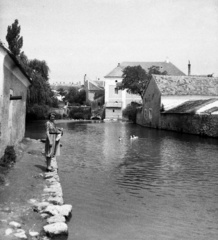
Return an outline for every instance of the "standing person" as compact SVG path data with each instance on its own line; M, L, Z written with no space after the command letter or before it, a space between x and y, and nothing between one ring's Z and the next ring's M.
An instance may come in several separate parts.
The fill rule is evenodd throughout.
M51 162L52 158L55 157L56 147L56 140L57 134L60 134L57 131L54 120L55 120L55 113L49 113L48 120L45 125L46 125L46 134L45 151L46 161L47 167L47 171L52 171Z

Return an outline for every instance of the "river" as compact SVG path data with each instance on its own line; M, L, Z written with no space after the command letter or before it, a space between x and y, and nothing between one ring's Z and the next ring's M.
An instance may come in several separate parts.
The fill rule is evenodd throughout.
M62 141L62 155L58 158L59 172L63 189L65 202L73 205L73 213L69 224L69 240L163 240L167 239L202 240L208 239L213 240L217 239L218 233L218 140L191 135L145 128L133 124L119 122L97 123L63 123L57 124L65 129ZM35 125L28 125L26 137L40 138L39 128ZM137 135L139 139L129 140L132 134Z

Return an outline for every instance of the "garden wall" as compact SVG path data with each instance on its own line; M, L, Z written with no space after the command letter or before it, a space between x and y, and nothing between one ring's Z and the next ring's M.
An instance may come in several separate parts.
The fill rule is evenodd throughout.
M218 138L218 115L209 115L203 114L205 115L193 114L189 114L169 113L161 113L160 115L159 124L157 128L159 129L175 131L180 132L205 136L214 137ZM138 108L137 112L137 116L136 123L142 126L146 127L150 127L154 128L152 124L145 121L142 110Z
M187 114L170 114L162 113L160 117L160 123L159 127L160 129L171 130L179 132L189 133L194 134L212 137L218 137L218 115L203 115L193 114L195 115Z

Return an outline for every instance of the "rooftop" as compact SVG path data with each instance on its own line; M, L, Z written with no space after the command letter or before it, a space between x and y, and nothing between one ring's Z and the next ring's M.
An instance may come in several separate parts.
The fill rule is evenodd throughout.
M107 78L121 78L123 73L123 69L128 66L136 66L140 65L145 71L148 71L149 68L153 66L157 66L159 67L161 72L166 71L168 75L181 76L185 76L185 74L181 71L174 65L170 62L166 62L167 61L163 62L123 62L120 64L104 77Z
M218 101L218 98L212 98L214 99L201 100L197 100L187 101L171 109L164 112L165 113L178 113L183 114L185 113L194 114L201 108L207 105L215 102Z
M157 75L153 75L153 77L162 95L194 95L213 96L217 96L218 98L218 78L210 77L187 76L177 76Z

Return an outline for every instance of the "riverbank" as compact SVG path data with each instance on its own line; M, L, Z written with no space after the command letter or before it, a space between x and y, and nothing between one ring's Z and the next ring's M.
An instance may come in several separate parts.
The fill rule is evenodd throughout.
M46 167L45 158L43 154L44 150L44 144L39 141L31 139L25 139L16 147L18 156L16 163L4 177L4 181L0 186L0 235L5 237L3 239L19 239L23 235L23 239L67 239L67 226L65 223L66 219L69 219L70 213L72 209L72 205L63 205L63 199L61 186L59 182L59 178L57 174L57 165L55 161L53 163L55 166L55 171L51 173L46 173ZM55 234L51 234L50 230L45 229L45 225L63 222L59 225L64 225L65 236L56 238ZM49 219L54 216L61 215L65 217L60 220ZM65 206L65 211L62 215L60 207ZM18 226L13 225L12 221L21 224ZM18 237L17 233L23 234ZM48 209L49 206L54 209Z

